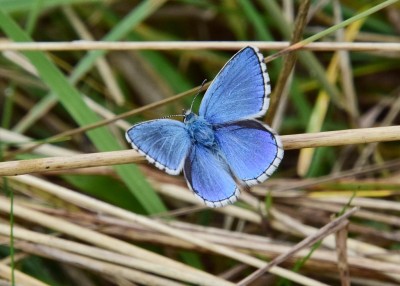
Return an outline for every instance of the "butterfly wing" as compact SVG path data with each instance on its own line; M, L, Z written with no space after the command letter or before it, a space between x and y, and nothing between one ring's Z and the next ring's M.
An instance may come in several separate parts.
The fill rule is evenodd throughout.
M125 133L127 141L131 143L132 147L140 153L146 156L147 160L152 163L161 170L164 170L168 173L174 175L179 174L183 167L184 160L188 153L192 144L191 140L184 123L175 120L165 119L159 119L143 122L133 126Z
M218 144L229 166L237 178L241 180L249 186L260 183L268 179L277 168L283 157L283 151L282 144L279 137L267 126L256 120L244 120L220 125L215 132L215 136Z
M246 47L234 55L225 65L215 78L205 94L200 107L199 114L205 118L210 124L217 124L259 117L265 114L269 104L269 96L271 89L269 82L269 77L266 71L266 66L263 61L263 57L256 47Z
M224 159L216 152L199 144L195 144L189 154L185 161L184 168L184 173L188 183L189 188L194 192L197 197L210 207L221 207L235 202L240 192Z

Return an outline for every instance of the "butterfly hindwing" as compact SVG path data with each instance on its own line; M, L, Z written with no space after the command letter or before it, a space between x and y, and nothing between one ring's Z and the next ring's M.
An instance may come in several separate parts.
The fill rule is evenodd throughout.
M269 178L279 165L283 155L283 150L281 142L278 136L267 126L256 120L245 120L221 125L216 129L215 134L216 140L229 166L237 178L241 180L248 186L254 185L262 182Z
M258 49L253 47L246 47L233 56L226 64L214 79L207 91L200 106L199 115L204 117L209 123L214 124L230 122L244 119L255 118L264 115L269 105L269 96L271 89L268 76L262 54L258 52Z
M145 155L148 161L156 165L159 169L164 170L168 173L174 175L179 174L183 167L184 160L186 157L192 145L191 140L184 123L175 120L165 119L160 119L143 122L135 125L126 132L126 138L131 144L134 149Z
M240 192L224 159L214 150L210 149L198 144L195 144L189 154L185 161L184 168L184 173L189 186L198 198L200 198L207 205L211 207L220 207L235 202Z

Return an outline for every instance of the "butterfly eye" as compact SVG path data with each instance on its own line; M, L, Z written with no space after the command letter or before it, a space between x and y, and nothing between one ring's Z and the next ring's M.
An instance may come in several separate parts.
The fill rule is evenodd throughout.
M189 110L187 110L184 115L184 122L187 123L192 121L194 117L194 114Z
M184 116L185 118L192 117L189 115L193 114L191 110L192 109L187 109L189 110L184 110Z

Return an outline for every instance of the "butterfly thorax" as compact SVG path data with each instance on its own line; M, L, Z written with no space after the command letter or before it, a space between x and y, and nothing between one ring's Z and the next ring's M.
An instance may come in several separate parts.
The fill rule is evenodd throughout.
M214 134L211 124L206 121L202 116L197 115L192 112L188 112L185 116L184 122L190 135L193 142L196 142L207 147L212 147L216 145Z

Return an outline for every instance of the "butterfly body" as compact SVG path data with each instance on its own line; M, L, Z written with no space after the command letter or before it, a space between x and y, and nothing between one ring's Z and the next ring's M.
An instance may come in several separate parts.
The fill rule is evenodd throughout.
M189 187L204 203L211 207L220 207L235 202L242 186L251 186L262 182L269 178L279 165L283 157L283 149L279 137L266 125L254 119L264 115L268 107L270 90L269 79L262 56L255 47L246 47L231 58L216 77L208 89L202 101L198 115L190 110L185 113L183 122L169 119L157 119L136 124L127 131L126 138L137 151L147 157L148 161L170 174L175 175L183 171Z
M185 115L184 123L185 123L190 136L193 143L200 144L207 148L211 148L216 147L216 143L213 129L211 124L206 121L203 117L197 115L192 112Z

